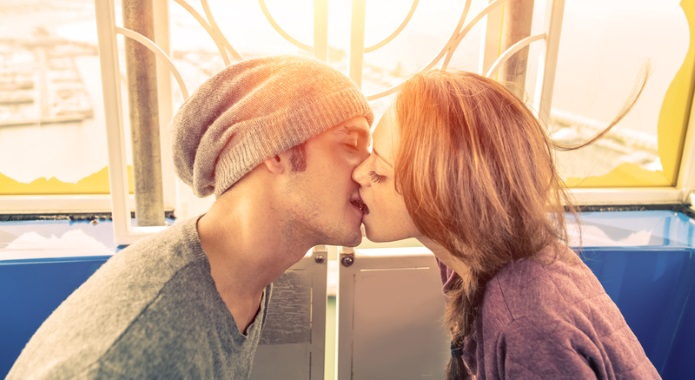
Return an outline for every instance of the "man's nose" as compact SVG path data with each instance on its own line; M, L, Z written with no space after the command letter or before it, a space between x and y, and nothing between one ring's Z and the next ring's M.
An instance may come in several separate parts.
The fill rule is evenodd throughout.
M357 183L361 186L364 186L368 183L365 181L367 169L366 168L366 161L368 160L364 159L353 171L352 176L352 180Z
M361 149L360 148L358 158L359 156L359 162L357 166L361 165L361 164L369 158L370 154L370 152L366 149Z
M370 152L366 149L357 149L357 152L351 157L350 162L354 170L358 167L369 158Z

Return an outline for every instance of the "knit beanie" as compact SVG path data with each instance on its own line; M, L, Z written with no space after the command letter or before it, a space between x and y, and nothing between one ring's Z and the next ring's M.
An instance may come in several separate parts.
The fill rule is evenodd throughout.
M171 125L175 169L181 180L190 186L198 197L204 197L214 193L217 198L260 163L354 117L365 116L370 126L373 121L373 113L366 99L354 82L340 72L317 60L295 56L276 56L247 60L228 66L201 85L184 103L174 117Z

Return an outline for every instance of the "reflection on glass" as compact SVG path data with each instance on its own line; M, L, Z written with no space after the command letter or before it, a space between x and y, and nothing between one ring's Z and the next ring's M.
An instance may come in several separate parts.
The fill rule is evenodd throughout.
M685 62L691 39L686 14L679 1L585 0L566 2L551 119L552 123L552 135L555 140L570 145L585 141L607 126L620 111L638 82L639 74L647 62L652 66L646 89L633 109L607 136L591 146L577 151L558 154L559 167L563 178L572 186L591 187L614 186L674 186L686 122L688 91L680 84L691 82L683 74L691 75L693 62Z
M566 0L551 116L542 115L556 141L566 144L582 142L606 126L625 104L645 63L650 62L652 70L646 90L631 113L604 139L579 151L557 154L561 174L570 186L646 186L674 184L684 133L688 91L678 83L690 83L693 63L686 60L691 38L686 14L678 0L651 1L647 0ZM5 0L0 5L0 194L82 193L108 193L106 143L93 0ZM314 33L314 0L291 1L267 0L263 3L276 26L299 43L299 47L287 41L272 27L257 0L210 1L209 9L227 42L243 59L272 54L312 55L317 37ZM445 45L458 22L466 3L456 0L421 1L403 31L386 45L364 55L362 86L367 95L387 90L427 65ZM225 65L217 46L190 10L207 20L202 3L190 0L186 9L175 1L169 2L171 52L190 92ZM351 0L328 1L326 36L328 63L347 73L350 62ZM366 1L365 47L379 43L396 30L410 12L411 3L397 0ZM472 28L452 57L448 67L483 72L481 52L486 30L484 21ZM538 44L531 45L526 92L532 100L538 57ZM533 34L543 27L546 0L535 1ZM486 0L473 0L466 21L470 20L490 3ZM372 101L378 118L392 100L392 96ZM183 100L177 85L173 85L175 109ZM120 2L116 2L116 18L120 24Z

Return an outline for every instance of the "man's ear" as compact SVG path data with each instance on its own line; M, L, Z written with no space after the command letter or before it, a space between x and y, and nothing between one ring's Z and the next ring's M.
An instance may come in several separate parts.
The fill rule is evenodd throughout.
M267 159L262 162L270 172L274 174L280 174L287 170L288 170L289 161L288 160L289 157L283 154L284 152Z

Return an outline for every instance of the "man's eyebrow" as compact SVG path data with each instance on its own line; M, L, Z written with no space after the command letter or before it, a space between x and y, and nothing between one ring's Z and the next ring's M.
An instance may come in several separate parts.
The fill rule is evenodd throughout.
M338 130L336 130L336 133L341 134L345 134L349 135L350 134L355 133L362 137L369 137L369 135L368 131L354 126L349 125L345 125L341 127L343 128L338 128Z
M374 154L379 158L386 164L390 167L393 168L393 165L388 161L380 154L373 148L372 150L373 154Z

